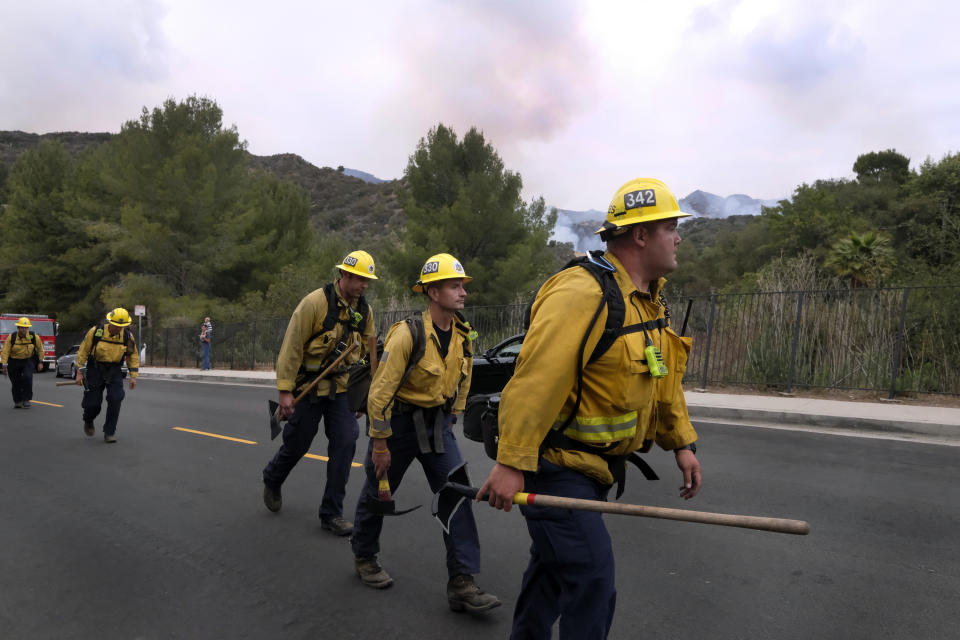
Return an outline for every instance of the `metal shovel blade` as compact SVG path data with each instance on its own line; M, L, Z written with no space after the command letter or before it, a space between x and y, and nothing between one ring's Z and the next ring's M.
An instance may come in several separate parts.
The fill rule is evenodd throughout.
M270 416L270 424L271 440L275 439L282 431L282 424L278 417L279 407L279 403L270 399L268 402L268 408Z
M397 510L394 500L384 501L367 494L365 497L365 507L371 513L386 516L397 516L405 514L420 508L423 505L417 505L411 508L402 510Z

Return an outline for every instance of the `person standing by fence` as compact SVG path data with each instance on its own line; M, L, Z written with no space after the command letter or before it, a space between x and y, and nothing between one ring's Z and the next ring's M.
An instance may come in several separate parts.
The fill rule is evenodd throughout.
M201 370L209 370L212 368L211 361L212 339L213 329L210 317L206 316L201 327L200 339L202 350L202 365Z

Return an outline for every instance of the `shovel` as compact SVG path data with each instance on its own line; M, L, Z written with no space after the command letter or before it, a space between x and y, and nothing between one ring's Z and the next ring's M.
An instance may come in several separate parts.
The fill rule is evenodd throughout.
M299 394L293 401L294 406L311 391L315 388L317 384L342 362L345 357L359 346L355 342L350 345ZM270 399L268 402L268 408L270 416L270 422L271 440L276 438L283 431L282 422L279 417L279 403Z
M766 517L747 516L656 507L526 493L516 493L513 499L513 504L533 506L583 510L607 513L666 519L745 528L798 535L808 535L810 525L805 521ZM450 521L464 499L475 499L479 489L453 480L448 476L448 481L435 496L433 502L433 514L448 533Z
M365 496L365 508L371 513L384 516L398 516L408 513L421 507L423 505L417 505L411 508L402 510L397 510L395 503L392 499L389 482L386 477L379 479L378 490L379 488L379 498L375 498L367 493Z

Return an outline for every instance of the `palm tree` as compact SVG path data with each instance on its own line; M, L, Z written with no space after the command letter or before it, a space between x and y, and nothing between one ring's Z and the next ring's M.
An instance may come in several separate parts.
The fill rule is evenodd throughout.
M825 263L826 266L832 269L842 278L849 278L852 288L877 286L892 271L894 264L894 252L889 246L890 238L875 231L868 231L861 234L854 232L834 245Z

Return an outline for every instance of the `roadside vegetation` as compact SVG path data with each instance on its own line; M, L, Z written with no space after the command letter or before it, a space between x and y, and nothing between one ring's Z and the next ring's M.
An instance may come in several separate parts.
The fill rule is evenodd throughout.
M423 259L442 250L458 256L473 277L471 304L508 304L525 300L538 283L573 255L571 246L548 241L556 217L541 197L523 201L521 175L508 169L481 131L472 128L461 137L442 123L428 131L411 154L402 179L371 185L331 167L317 168L296 155L252 156L236 128L224 126L221 108L211 99L193 96L181 101L170 100L123 124L119 134L73 134L95 136L95 145L48 138L0 163L0 307L53 314L68 330L83 328L114 306L147 305L147 325L159 328L193 325L206 314L225 322L246 323L256 317L287 315L302 295L331 278L334 266L350 249L363 248L375 255L381 280L370 292L378 309L401 308L415 303L409 288ZM671 297L716 292L918 286L960 283L960 154L925 160L913 171L909 159L892 149L860 155L853 164L854 179L826 179L798 186L789 199L755 217L688 220L683 225L678 270L671 278Z

